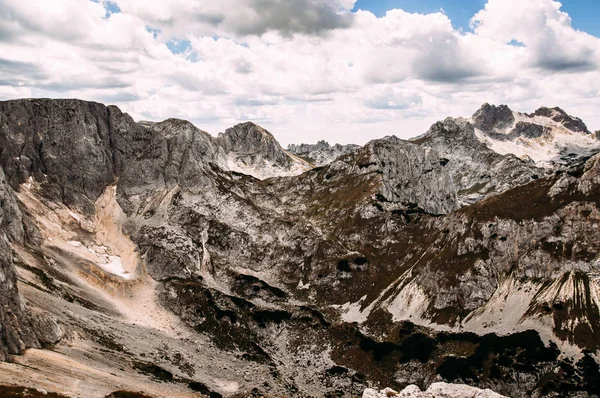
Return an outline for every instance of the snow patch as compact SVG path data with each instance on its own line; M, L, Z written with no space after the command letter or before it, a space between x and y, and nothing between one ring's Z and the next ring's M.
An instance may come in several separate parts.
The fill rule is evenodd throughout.
M391 313L394 322L398 322L404 320L414 320L421 319L427 308L429 303L429 300L421 288L412 280L408 285L403 288L393 299L387 307L387 311Z
M341 317L344 322L351 323L355 322L362 323L366 321L370 313L368 308L363 311L361 310L362 304L367 297L365 294L358 302L352 303L348 302L344 304L339 307Z

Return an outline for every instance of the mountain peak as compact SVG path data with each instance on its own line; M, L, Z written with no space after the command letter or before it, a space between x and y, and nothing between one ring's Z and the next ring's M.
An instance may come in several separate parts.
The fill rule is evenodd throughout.
M527 116L533 117L538 116L546 117L556 122L562 124L566 128L574 132L578 132L587 134L591 134L586 125L581 119L570 115L559 107L550 108L546 107L541 107L532 114Z
M225 133L218 134L219 136L224 135L229 136L236 139L246 139L252 137L261 139L265 139L275 141L279 146L279 144L271 133L262 127L250 121L246 121L248 122L240 123L230 128L226 129Z
M513 111L506 105L501 105L497 106L486 103L472 116L473 123L476 128L486 131L505 128L514 123L515 119Z
M310 169L310 165L304 161L288 154L270 132L253 122L244 122L227 129L215 139L226 155L226 168L233 171L249 174L261 179L276 176L292 175L299 174Z

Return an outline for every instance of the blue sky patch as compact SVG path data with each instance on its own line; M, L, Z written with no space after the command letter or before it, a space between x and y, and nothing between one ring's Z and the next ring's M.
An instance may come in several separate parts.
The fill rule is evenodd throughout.
M487 0L358 0L355 5L354 11L361 9L370 11L379 17L384 16L387 11L391 9L399 8L412 13L432 13L437 12L443 9L444 13L450 18L454 27L466 31L471 31L469 21L476 13L485 7ZM598 22L598 16L600 16L600 0L561 0L562 6L562 11L567 12L572 19L572 24L575 29L582 30L600 38L600 25Z

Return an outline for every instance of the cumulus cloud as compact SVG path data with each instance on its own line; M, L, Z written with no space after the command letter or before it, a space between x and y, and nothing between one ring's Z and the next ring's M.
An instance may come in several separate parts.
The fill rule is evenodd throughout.
M600 39L584 32L575 30L571 24L571 19L568 14L560 10L561 6L560 2L549 0L489 0L484 9L477 13L472 20L475 31L478 35L507 43L514 41L521 43L530 50L528 54L532 65L553 71L594 69L598 67L600 59Z
M215 133L248 118L265 125L284 143L323 139L359 143L391 133L407 138L422 133L431 123L448 115L467 116L484 102L507 103L516 110L531 111L542 105L562 107L583 118L593 128L600 128L596 109L600 105L599 38L573 29L569 17L554 0L490 0L473 18L473 32L457 31L444 13L420 14L391 9L382 18L365 11L352 12L355 0L192 0L115 0L110 1L62 0L0 0L0 99L37 96L74 97L117 104L138 119L186 118Z

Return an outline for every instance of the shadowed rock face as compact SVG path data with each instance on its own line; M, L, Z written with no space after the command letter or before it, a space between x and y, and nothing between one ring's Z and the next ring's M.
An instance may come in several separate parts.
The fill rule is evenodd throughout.
M484 131L491 131L508 127L515 121L512 110L508 106L504 105L496 106L485 103L473 116L473 126Z
M115 107L70 100L23 100L0 103L0 164L8 182L0 186L0 358L59 341L63 327L82 340L67 351L61 342L53 352L116 375L111 384L145 380L143 391L169 397L164 388L225 395L244 394L283 396L357 396L369 385L399 389L412 383L424 390L438 378L496 390L507 396L523 397L555 390L565 394L594 393L598 370L592 353L599 349L598 272L600 245L593 228L600 218L600 154L566 170L546 172L515 156L497 154L477 139L474 125L465 119L446 119L412 142L390 136L351 150L326 164L295 176L260 180L226 168L227 160L291 167L290 158L269 133L250 123L239 125L216 138L179 119L138 123ZM476 123L492 129L509 119L506 107L483 106ZM119 244L99 233L113 233L133 246L140 268L130 268ZM538 126L517 123L520 136L537 137ZM581 362L562 358L585 350ZM103 198L112 191L111 207ZM164 332L180 321L182 328ZM108 218L112 229L101 228ZM54 318L41 311L52 310Z
M13 101L0 102L0 131L1 163L9 183L15 190L31 176L42 183L44 194L49 198L90 211L92 206L89 199L99 196L105 186L112 182L115 174L114 143L109 117L109 110L102 104L72 100L51 101L47 100L17 100Z

